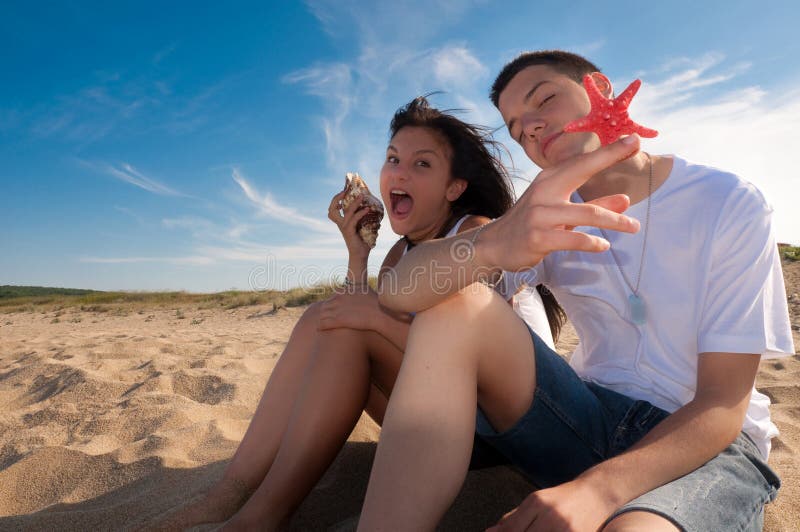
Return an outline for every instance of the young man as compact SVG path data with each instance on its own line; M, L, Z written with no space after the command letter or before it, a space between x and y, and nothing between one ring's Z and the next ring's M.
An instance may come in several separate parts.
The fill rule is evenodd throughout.
M613 95L610 81L584 58L563 52L541 52L521 55L504 68L493 86L492 97L513 137L542 171L511 211L491 224L453 239L426 242L405 256L396 269L395 290L380 295L383 305L418 313L411 328L403 364L388 407L359 530L433 530L457 494L466 475L475 431L540 487L497 526L504 530L761 530L764 504L775 498L780 481L766 464L770 440L778 431L769 419L768 398L753 389L759 359L793 354L782 274L771 226L771 210L757 189L734 175L672 157L640 153L638 136L632 135L602 148L594 133L563 133L564 126L591 109L580 79L590 73L605 97ZM568 365L529 331L498 294L474 280L478 276L497 278L502 268L507 292L521 284L545 283L564 307L581 339ZM467 243L467 253L455 252Z

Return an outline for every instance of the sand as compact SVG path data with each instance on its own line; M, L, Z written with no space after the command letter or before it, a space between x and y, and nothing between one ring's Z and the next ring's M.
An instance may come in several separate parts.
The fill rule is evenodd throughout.
M168 310L137 310L97 313L68 308L60 311L0 314L0 530L131 530L153 522L160 514L192 498L218 479L245 431L267 379L303 309L239 308L231 310L198 310L188 307ZM774 441L770 462L783 478L783 487L776 502L767 507L765 531L797 530L800 522L800 357L761 362L757 386L773 400L772 415L782 434ZM291 523L292 530L354 531L380 429L364 414L331 468L299 509ZM504 466L470 472L461 492L441 524L440 530L482 530L518 504L532 488L518 473ZM800 330L800 262L784 265L793 327ZM577 340L570 326L559 344L560 352L569 353ZM800 334L794 330L795 343L800 348Z

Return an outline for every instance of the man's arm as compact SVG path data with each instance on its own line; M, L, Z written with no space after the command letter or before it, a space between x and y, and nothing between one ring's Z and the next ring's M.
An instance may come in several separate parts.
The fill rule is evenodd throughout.
M704 353L699 356L698 367L697 389L694 399L672 414L627 451L585 472L580 478L595 485L610 497L615 508L648 491L665 484L698 468L723 451L738 435L742 429L761 355L729 353Z
M380 302L386 307L407 312L415 312L429 308L461 289L481 279L496 279L501 270L518 271L537 265L545 255L555 250L605 251L609 245L606 239L571 230L581 225L634 233L639 229L639 221L620 214L629 206L629 198L622 195L608 196L589 203L575 204L569 201L571 194L596 173L630 156L638 150L639 136L632 135L602 148L570 159L557 166L542 171L514 206L504 215L486 226L461 233L451 238L422 243L404 256L393 271L388 274L379 292Z
M742 427L760 358L758 354L704 353L699 356L698 367L697 391L693 400L669 416L627 451L589 469L572 481L550 489L535 492L526 498L517 510L499 524L497 530L524 530L533 522L536 526L527 530L546 530L554 522L572 521L578 529L597 529L616 509L640 495L665 484L698 468L723 451L738 435Z

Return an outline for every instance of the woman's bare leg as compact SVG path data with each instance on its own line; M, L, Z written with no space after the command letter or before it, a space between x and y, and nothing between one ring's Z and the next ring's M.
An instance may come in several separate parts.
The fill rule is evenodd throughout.
M374 333L345 329L338 329L319 333L316 346L277 455L262 483L238 514L226 525L226 529L248 529L273 530L280 527L313 488L338 454L366 406L370 404L371 415L382 417L379 395L369 400L373 376L377 377L380 389L391 391L403 354L384 338Z
M226 468L221 480L198 500L172 514L156 526L163 530L181 530L197 524L224 521L234 514L261 483L277 454L281 439L288 425L290 415L316 344L319 304L313 304L304 313L294 328L288 342L271 375L249 426L236 452Z
M506 302L483 285L476 284L468 287L441 304L417 315L412 325L401 369L390 399L359 525L359 530L433 530L460 490L468 469L475 429L476 404L480 404L495 429L502 431L511 427L530 407L535 386L535 370L533 346L528 330Z

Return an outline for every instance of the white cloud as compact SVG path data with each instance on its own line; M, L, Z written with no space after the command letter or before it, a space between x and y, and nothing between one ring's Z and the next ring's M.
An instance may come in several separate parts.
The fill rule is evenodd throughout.
M563 47L564 50L568 50L579 55L586 57L591 57L597 54L606 44L606 39L599 39L591 42L579 44L572 46Z
M224 247L206 246L198 248L199 252L216 260L225 261L240 261L257 263L264 261L266 257L271 256L277 257L282 261L308 261L337 260L346 259L346 250L343 243L336 246L321 247L308 245L304 242L299 242L295 245L283 246L273 246L269 245L259 246L244 246Z
M159 50L153 55L152 62L155 65L157 65L163 61L167 57L175 51L177 47L177 43L172 43Z
M162 226L169 228L183 228L187 229L204 228L208 227L212 225L210 221L202 218L190 216L183 216L185 217L173 218L166 218L162 219Z
M699 96L700 89L705 89L729 81L749 69L749 64L742 63L729 67L725 67L723 71L715 73L714 69L724 62L724 56L718 53L709 53L693 61L686 58L669 60L655 75L669 74L667 78L647 85L647 90L643 90L635 99L632 109L638 106L647 108L653 111L674 109L681 104ZM614 92L621 93L624 87L619 85ZM641 77L650 77L647 72L637 74Z
M128 163L123 163L117 166L103 162L95 162L80 160L77 161L82 165L104 173L122 181L159 195L176 196L183 196L185 195L160 182L143 174Z
M486 0L407 0L400 2L389 0L378 0L370 2L368 7L356 0L307 0L306 4L311 14L319 20L325 32L335 39L348 40L356 40L362 45L378 42L390 45L402 45L406 47L434 38L441 29L457 24L461 19L462 15L476 5L485 4Z
M232 177L242 190L250 201L257 206L261 214L280 221L288 225L292 225L304 227L320 233L338 233L338 230L332 222L310 217L302 214L295 208L282 205L272 198L270 194L261 195L242 175L238 169L234 169L232 173Z
M308 93L322 98L325 103L328 114L320 119L321 127L326 139L326 154L329 165L334 166L339 164L339 155L344 148L349 139L342 134L343 123L351 111L356 96L350 67L340 63L325 65L318 65L293 72L283 77L282 81L286 83L303 85Z
M488 75L488 69L466 48L462 46L445 47L433 54L432 58L435 77L437 81L448 87L456 88L471 84L478 78L482 78Z
M235 224L229 228L226 235L232 239L237 240L241 238L244 234L250 231L251 227L247 224Z
M209 264L213 262L212 258L201 256L171 257L89 257L80 257L78 261L84 263L107 264L153 263L162 263L180 265L180 264L203 265Z

